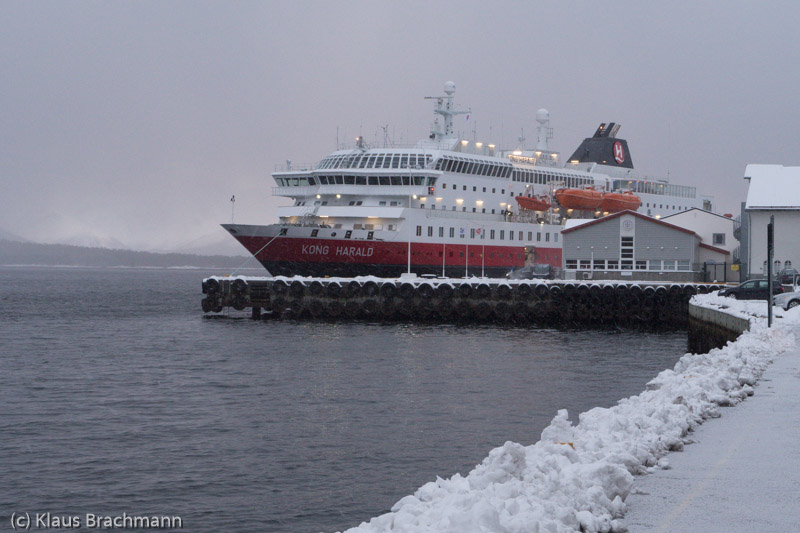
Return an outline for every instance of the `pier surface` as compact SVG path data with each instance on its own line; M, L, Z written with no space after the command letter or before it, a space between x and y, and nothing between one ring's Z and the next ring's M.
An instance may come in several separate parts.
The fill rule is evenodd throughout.
M669 454L671 469L655 471L652 475L636 477L636 488L626 501L628 508L625 520L630 532L689 532L730 533L762 531L800 531L800 393L800 346L778 356L762 377L753 397L733 408L725 408L720 419L710 420L695 431L693 438L696 442L686 447L684 452ZM794 330L796 338L800 338L800 325L788 326Z

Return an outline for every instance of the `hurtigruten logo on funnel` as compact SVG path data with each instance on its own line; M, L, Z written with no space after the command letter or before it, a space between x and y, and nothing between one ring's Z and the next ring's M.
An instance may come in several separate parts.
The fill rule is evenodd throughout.
M624 163L625 159L625 151L623 146L620 141L616 141L613 146L614 160L619 164Z

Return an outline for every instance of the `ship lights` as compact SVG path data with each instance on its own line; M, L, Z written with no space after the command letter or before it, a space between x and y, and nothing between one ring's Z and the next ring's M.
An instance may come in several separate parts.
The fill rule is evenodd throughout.
M321 195L319 194L317 194L316 197L317 199L321 199Z
M336 194L336 198L339 199L341 198L341 194Z
M467 146L469 142L468 140L462 140L461 142L462 146Z
M482 200L476 200L476 205L481 206L483 205L484 201Z
M462 205L464 201L463 199L459 198L455 200L458 205Z
M483 143L481 142L476 142L475 144L476 148L481 148L483 145Z
M442 201L444 199L441 197L437 197L434 199L438 202Z

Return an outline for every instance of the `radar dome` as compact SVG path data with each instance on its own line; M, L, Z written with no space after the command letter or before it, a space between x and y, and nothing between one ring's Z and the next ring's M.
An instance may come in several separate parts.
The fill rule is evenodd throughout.
M549 111L543 108L539 109L536 113L536 121L543 124L544 123L549 121L550 120L550 116Z
M455 83L451 81L449 81L445 83L444 88L444 92L449 95L453 94L456 90Z

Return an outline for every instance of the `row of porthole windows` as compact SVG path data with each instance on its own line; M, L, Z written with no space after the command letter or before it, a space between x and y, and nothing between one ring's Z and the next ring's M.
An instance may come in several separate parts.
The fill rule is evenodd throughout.
M457 185L452 183L452 189L457 191ZM467 186L462 184L462 190L467 192ZM442 189L445 190L447 189L447 186L444 182L442 185ZM490 193L496 194L496 188L492 188ZM477 192L477 185L472 187L473 192ZM487 187L482 187L482 192L487 193ZM505 189L501 189L501 194L505 195Z
M523 253L504 253L500 252L496 254L493 252L489 252L485 254L487 258L492 259L496 256L501 259L505 258L512 259L516 256L517 259L523 259ZM412 256L420 256L424 255L432 257L433 253L429 251L424 252L418 251L412 251ZM481 252L469 251L469 257L471 258L476 257L481 258ZM456 257L455 253L452 251L447 251L449 257ZM398 251L398 255L407 255L407 250ZM459 251L457 256L463 258L465 254L463 251ZM442 257L444 253L440 250L438 253L438 257Z
M505 240L514 241L516 236L516 240L523 241L526 232L522 231L489 229L488 234L488 240ZM459 227L458 232L459 238L466 238L468 229L470 239L487 239L487 231L483 228L471 228ZM536 238L536 242L551 242L551 235L554 243L559 242L559 233L555 232L535 232ZM456 233L456 227L451 227L447 228L440 226L438 228L438 237L442 238L445 237L445 229L449 230L448 236L455 239ZM435 226L427 226L427 237L434 237ZM420 237L423 236L423 226L419 225L416 228L416 236ZM534 232L528 230L527 235L527 242L533 242Z

